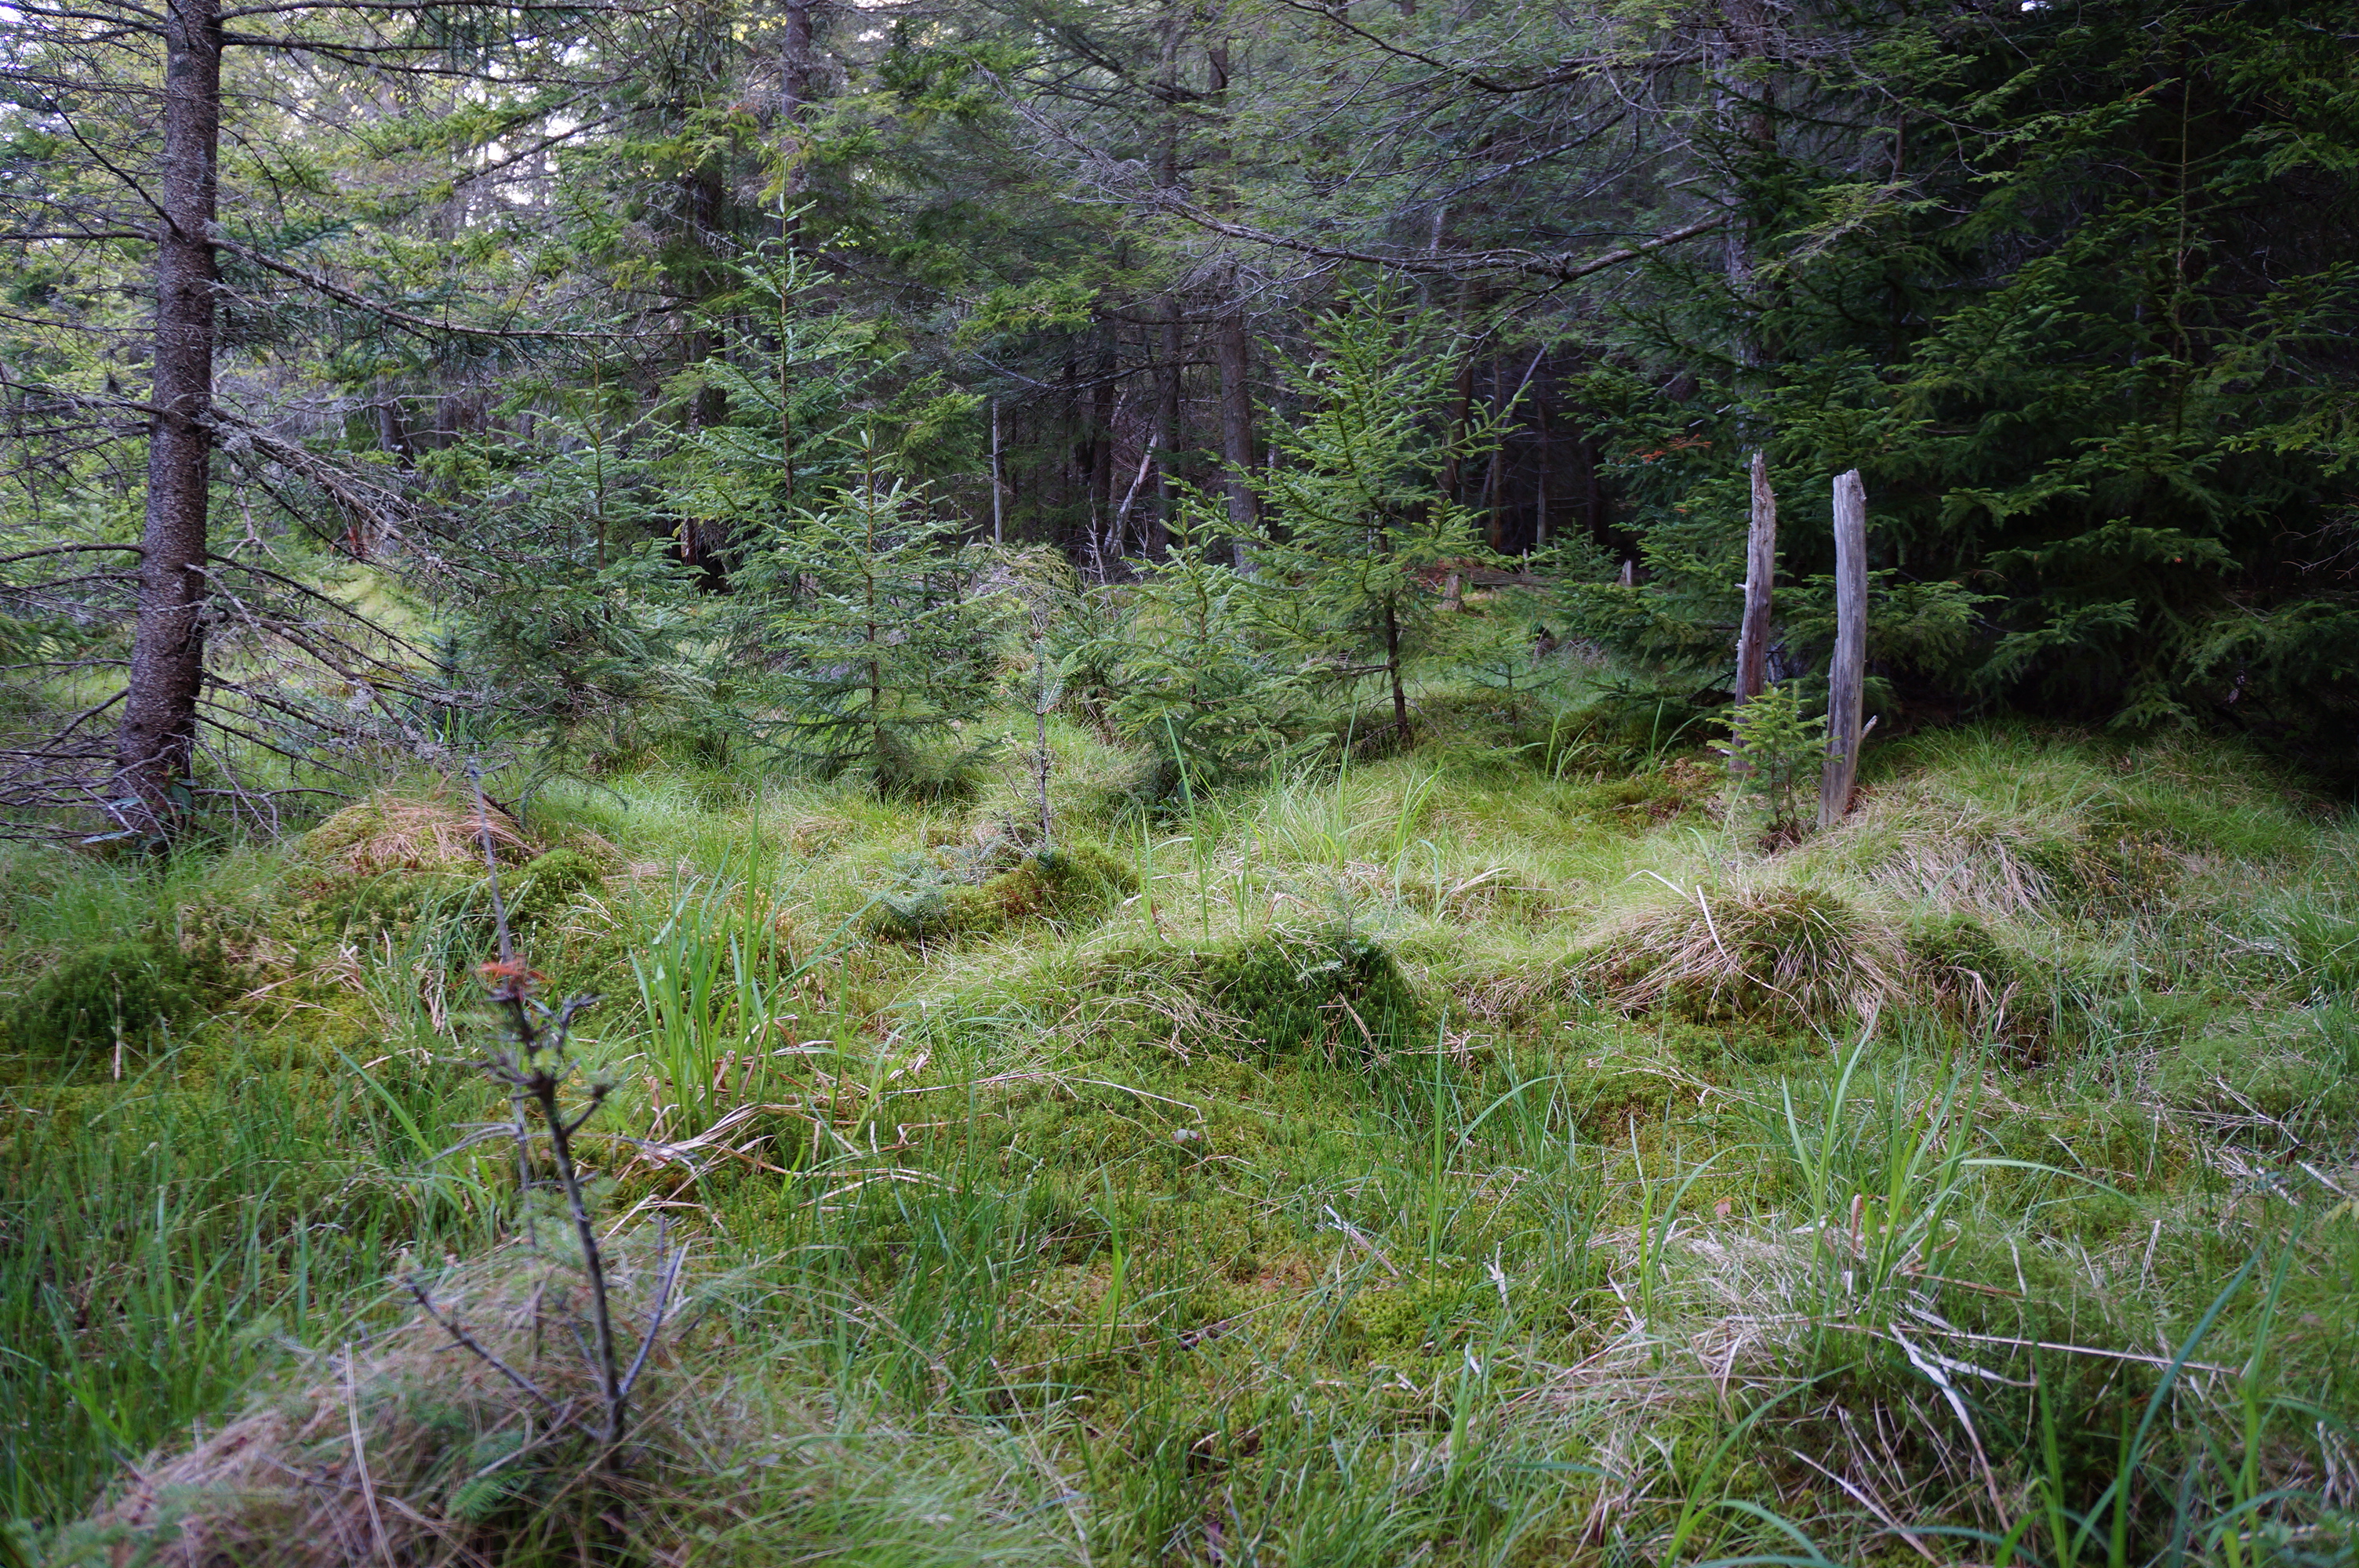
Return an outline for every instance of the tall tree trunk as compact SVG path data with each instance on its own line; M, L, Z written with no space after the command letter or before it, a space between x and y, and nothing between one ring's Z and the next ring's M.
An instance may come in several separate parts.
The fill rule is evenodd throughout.
M1172 456L1180 447L1182 329L1180 302L1177 296L1167 297L1158 326L1159 342L1157 384L1158 400L1153 426L1153 441L1158 452L1153 507L1145 537L1145 553L1151 558L1160 558L1167 545L1169 522L1176 499Z
M156 265L157 308L147 491L128 695L116 745L116 789L125 827L154 836L169 836L184 822L190 801L179 788L192 766L203 663L216 268L211 229L215 221L223 43L219 0L170 0L167 15L163 153L156 189L162 222Z
M1486 544L1492 551L1504 553L1506 548L1504 498L1506 445L1503 438L1491 453L1484 481L1483 503L1485 514ZM1506 396L1503 378L1504 357L1495 356L1492 362L1491 399L1496 415L1504 417Z
M805 154L800 120L810 93L809 79L812 37L810 11L812 0L785 0L780 63L781 83L777 130L781 155L780 236L790 258L800 239L800 219L794 203L802 191ZM781 497L789 508L795 501L795 438L787 354L788 296L783 286L779 292L779 409L781 446Z
M1256 460L1247 327L1243 298L1236 296L1236 274L1231 269L1231 299L1218 323L1216 342L1220 384L1222 444L1228 520L1234 535L1241 543L1256 535L1258 526L1258 499L1250 482Z
M1534 550L1545 550L1551 542L1554 469L1553 438L1545 395L1535 398L1534 417L1538 461Z
M1113 322L1103 322L1095 380L1091 397L1091 438L1083 542L1095 541L1102 518L1110 514L1115 501L1115 423L1120 403L1116 375L1120 361L1120 346Z
M1582 484L1584 520L1593 541L1602 551L1614 548L1612 522L1603 483L1603 459L1594 432L1583 434L1579 446Z

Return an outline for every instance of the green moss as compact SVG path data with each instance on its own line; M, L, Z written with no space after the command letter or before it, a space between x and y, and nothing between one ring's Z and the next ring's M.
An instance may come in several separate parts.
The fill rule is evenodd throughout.
M397 871L366 877L335 887L310 906L311 925L344 939L408 932L429 907L468 885L467 879L450 875Z
M16 1001L6 1013L10 1038L17 1049L37 1055L62 1055L75 1049L101 1046L117 1040L143 1041L157 1025L179 1022L199 1011L197 964L174 943L154 939L121 941L82 949L40 977Z
M577 850L560 849L549 851L529 862L516 877L512 888L504 891L506 910L511 919L522 923L532 923L560 912L580 895L603 886L603 871L595 860Z
M1068 925L1093 918L1138 890L1137 880L1128 868L1100 849L1086 844L1043 850L973 886L948 883L930 863L905 865L903 889L882 896L866 921L872 935L890 940L909 941L984 935L1035 919Z
M2347 1017L2339 1032L2321 1015L2314 1028L2276 1035L2225 1031L2199 1036L2164 1054L2157 1067L2155 1086L2166 1104L2240 1123L2272 1123L2267 1141L2275 1142L2277 1129L2321 1130L2321 1123L2344 1136L2359 1119L2359 1086L2354 1086Z
M1203 973L1208 997L1218 1008L1245 1021L1248 1036L1272 1057L1337 1045L1382 1056L1412 1044L1423 1034L1417 996L1390 954L1365 935L1346 930L1332 930L1306 935L1273 933L1210 957Z
M1353 1298L1345 1325L1347 1348L1362 1351L1369 1360L1397 1364L1430 1359L1456 1343L1499 1308L1498 1299L1488 1282L1478 1276L1444 1276L1363 1292Z
M2050 903L2060 909L2113 910L2155 898L2173 885L2186 869L2167 831L2151 824L2148 814L2135 811L2118 802L2105 801L2090 807L2084 829L2071 836L2036 838L2025 846L2024 858L2045 880Z

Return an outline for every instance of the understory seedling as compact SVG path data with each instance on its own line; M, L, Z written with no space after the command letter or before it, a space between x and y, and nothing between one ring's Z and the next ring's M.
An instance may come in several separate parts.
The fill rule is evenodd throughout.
M1003 604L975 591L973 558L959 543L959 524L933 514L874 431L864 431L848 451L854 469L824 504L781 525L749 580L775 593L763 620L760 656L774 672L766 677L776 708L758 731L776 752L826 776L864 770L881 794L937 797L962 794L980 752L962 733L983 713L990 689L995 628Z
M1723 714L1731 730L1731 740L1723 749L1730 759L1729 777L1733 795L1737 803L1750 802L1765 817L1767 837L1773 842L1788 842L1799 836L1806 808L1815 809L1815 789L1824 758L1824 715L1805 715L1795 682L1770 685L1753 699L1732 706Z
M648 1326L626 1368L617 1340L604 1250L573 1140L608 1099L613 1085L600 1078L589 1081L586 1106L568 1107L562 1096L580 1068L571 1048L573 1022L597 998L577 994L552 1010L533 994L543 978L516 955L499 889L497 861L479 782L476 795L499 957L481 967L490 1001L506 1028L473 1065L509 1097L514 1119L493 1132L514 1140L527 1242L537 1241L530 1207L536 1184L536 1123L579 1251L594 1342L586 1347L597 1382L595 1467L609 1474L622 1469L631 1394L659 1336L685 1253L659 1234L657 1291ZM437 1308L427 1286L412 1276L403 1282L417 1302L458 1344L543 1408L546 1417L560 1423L568 1418L531 1380Z

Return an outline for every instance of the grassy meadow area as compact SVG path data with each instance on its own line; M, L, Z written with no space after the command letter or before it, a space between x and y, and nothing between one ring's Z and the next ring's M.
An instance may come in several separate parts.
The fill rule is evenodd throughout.
M1429 687L1416 746L1355 758L1343 745L1265 779L1140 795L1143 756L1057 718L1051 849L1016 747L973 797L933 804L653 753L493 815L503 898L542 996L597 995L575 1026L587 1081L612 1087L582 1130L627 1348L662 1312L619 1459L593 1476L561 1429L585 1396L580 1255L544 1194L521 1202L504 1096L466 1064L496 1033L473 970L496 946L466 782L407 776L299 838L190 849L158 866L22 847L0 860L0 1514L24 1563L2348 1563L2359 1475L2359 836L2347 808L2242 749L2012 726L1928 731L1875 744L1851 821L1781 847L1731 814L1715 755L1601 707L1509 717L1495 693ZM501 1362L460 1347L403 1281Z

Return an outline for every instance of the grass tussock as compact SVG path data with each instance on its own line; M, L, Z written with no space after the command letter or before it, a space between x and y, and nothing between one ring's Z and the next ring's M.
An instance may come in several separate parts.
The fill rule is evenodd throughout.
M495 858L513 864L530 860L535 849L508 814L496 808L479 814L471 803L452 798L446 786L422 797L387 787L332 814L305 837L305 852L330 872L354 879L394 873L472 873L483 867L486 832Z
M1904 938L1896 922L1834 892L1811 886L1770 882L1713 889L1667 889L1667 896L1621 916L1595 939L1585 963L1619 1006L1634 1011L1661 1008L1701 1020L1732 1018L1831 1027L1850 1020L1864 1024L1908 994L1909 969Z
M665 1470L718 1434L708 1424L685 1432L681 1417L701 1417L695 1389L683 1381L678 1336L658 1341L642 1376L641 1406L647 1413L612 1467L601 1465L593 1439L599 1402L596 1378L581 1345L588 1334L586 1287L577 1266L555 1255L510 1247L420 1282L441 1318L462 1328L487 1355L464 1350L443 1324L419 1309L364 1343L319 1352L243 1413L184 1448L149 1456L78 1534L119 1563L202 1568L226 1562L321 1568L375 1560L419 1565L480 1562L535 1545L564 1555L615 1541L642 1523L632 1502L664 1485ZM616 1309L640 1324L655 1316L660 1273L638 1248L612 1249L606 1264Z

